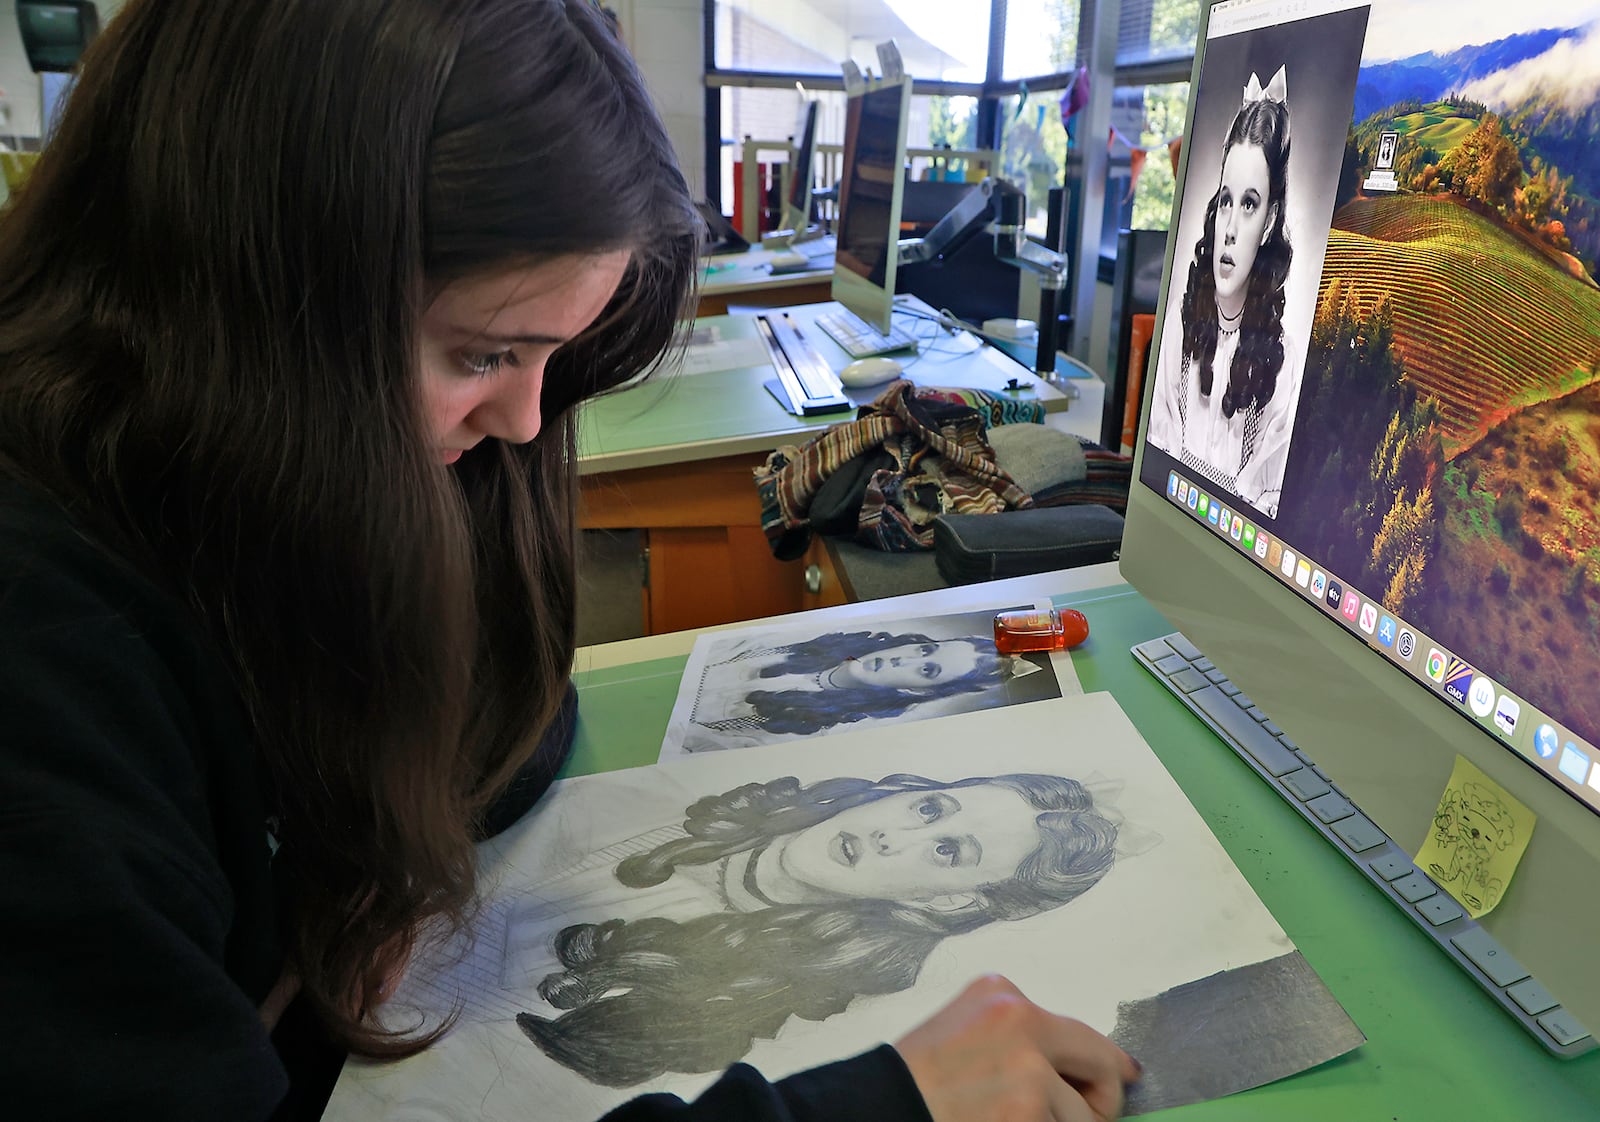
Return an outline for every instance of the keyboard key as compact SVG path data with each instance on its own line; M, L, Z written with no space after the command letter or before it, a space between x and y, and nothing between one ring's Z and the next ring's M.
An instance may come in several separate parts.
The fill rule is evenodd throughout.
M1246 713L1259 723L1265 723L1268 719L1266 714L1258 707L1252 706L1245 709Z
M1280 776L1300 768L1300 761L1242 711L1233 705L1219 687L1209 687L1189 695L1190 700L1219 726L1271 775Z
M1142 656L1153 663L1173 653L1172 648L1162 639L1154 639L1140 645L1137 649Z
M1219 683L1219 689L1227 696L1231 698L1240 694L1239 688L1230 682Z
M1154 664L1156 669L1164 675L1171 675L1189 667L1188 661L1178 654L1173 654L1161 659Z
M1537 1015L1543 1013L1559 1004L1550 993L1535 979L1531 977L1508 988L1506 992L1528 1015Z
M1192 668L1187 667L1170 676L1171 683L1186 693L1192 693L1197 690L1211 685L1203 674Z
M1332 823L1356 813L1351 804L1336 793L1331 792L1308 803L1308 807L1323 823Z
M1170 644L1173 649L1190 661L1194 661L1203 657L1201 651L1181 633L1175 633L1166 637L1166 641Z
M1279 738L1282 743L1291 750L1299 751L1296 743L1291 740L1288 736L1280 734Z
M1390 854L1374 860L1370 863L1373 870L1386 881L1392 881L1413 871L1415 866L1404 854Z
M1483 927L1475 927L1451 937L1450 941L1497 985L1503 987L1528 977L1529 973Z
M1422 901L1415 905L1416 910L1435 927L1441 926L1465 915L1464 911L1454 900L1444 893L1439 893Z
M1247 710L1256 707L1252 699L1242 693L1238 693L1233 696L1233 702L1242 709Z
M1281 743L1282 730L1276 724L1269 720L1265 720L1264 727L1269 733L1275 737L1279 737Z
M1194 662L1195 669L1208 674L1215 670L1215 664L1208 658L1203 657Z
M1302 768L1284 776L1281 781L1300 801L1308 801L1330 792L1330 786L1309 768Z
M1538 1017L1537 1022L1561 1045L1571 1045L1591 1034L1567 1010L1558 1008Z
M1414 872L1391 882L1391 887L1410 903L1416 903L1434 894L1438 891L1435 885L1421 872Z
M1331 830L1353 851L1359 853L1367 851L1385 843L1389 840L1384 832L1363 815L1358 812L1333 824Z
M1204 671L1208 680L1215 684L1220 685L1228 681L1227 675L1223 672L1215 669ZM1199 664L1195 664L1195 669L1200 669Z

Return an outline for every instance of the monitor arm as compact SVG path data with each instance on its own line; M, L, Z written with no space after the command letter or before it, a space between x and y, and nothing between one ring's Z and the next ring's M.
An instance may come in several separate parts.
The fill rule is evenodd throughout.
M990 176L975 186L923 238L900 240L898 262L902 265L942 260L958 251L985 230L993 234L996 260L1035 273L1039 279L1041 299L1035 369L1042 375L1053 375L1055 368L1056 294L1068 281L1068 263L1065 255L1047 250L1028 239L1024 231L1025 193L1007 182Z

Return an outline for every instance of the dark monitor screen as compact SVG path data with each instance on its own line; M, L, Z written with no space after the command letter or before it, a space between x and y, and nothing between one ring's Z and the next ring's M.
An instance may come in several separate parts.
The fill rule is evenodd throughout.
M894 85L876 89L850 99L847 104L837 261L875 286L885 286L889 258L897 252L899 233L898 192L901 186L905 128L902 86Z
M802 108L794 133L795 145L791 166L787 203L791 210L798 213L802 224L809 221L811 204L818 110L817 101L807 101Z
M84 49L98 30L98 14L92 3L61 0L17 0L17 20L30 65L37 72L67 71L75 67Z
M881 85L851 97L847 101L839 207L839 218L832 296L881 332L889 332L897 274L906 143L911 89L909 81Z

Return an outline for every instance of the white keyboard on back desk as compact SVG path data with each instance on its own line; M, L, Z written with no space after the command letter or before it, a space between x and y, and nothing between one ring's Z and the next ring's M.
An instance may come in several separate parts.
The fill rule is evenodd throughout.
M815 320L816 325L833 339L854 359L876 356L904 350L916 350L917 339L902 328L893 327L887 336L847 309L839 309L819 314Z
M1132 647L1134 658L1227 744L1507 1012L1547 1050L1569 1059L1596 1048L1595 1038L1479 924L1412 862L1410 857L1354 805L1291 739L1180 632Z

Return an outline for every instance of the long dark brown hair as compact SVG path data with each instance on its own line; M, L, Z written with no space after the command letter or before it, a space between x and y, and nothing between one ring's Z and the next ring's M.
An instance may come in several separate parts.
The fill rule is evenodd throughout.
M0 474L50 493L105 547L141 569L186 605L232 666L282 826L279 855L298 893L282 924L289 964L337 1038L367 1055L399 1055L426 1042L384 1034L361 1021L426 917L461 918L472 897L474 829L494 796L529 758L560 701L574 646L574 404L649 369L669 343L692 295L699 225L662 125L624 48L585 0L134 0L90 49L56 135L0 223ZM545 375L540 438L522 448L487 439L450 470L435 461L416 377L419 320L431 296L450 281L491 269L628 249L629 271L596 324L552 356Z

